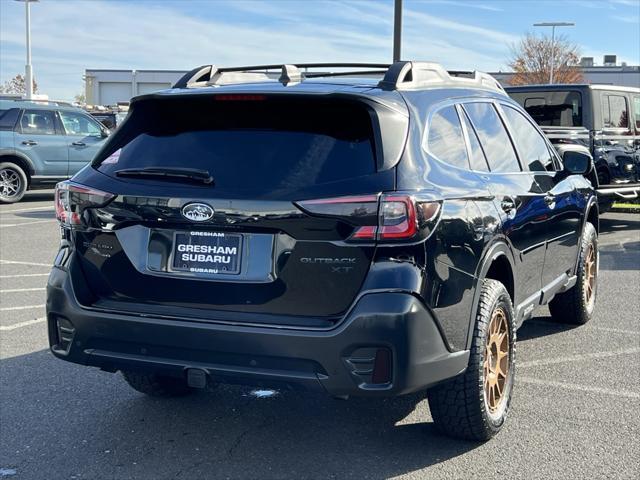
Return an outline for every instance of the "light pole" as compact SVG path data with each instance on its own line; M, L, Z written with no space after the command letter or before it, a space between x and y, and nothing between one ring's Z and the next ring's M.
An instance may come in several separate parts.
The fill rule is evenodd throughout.
M552 27L551 57L550 65L550 69L549 84L553 84L554 80L554 72L555 50L555 27L565 27L574 26L576 23L566 22L543 22L533 24L533 26L538 27Z
M394 28L393 51L393 62L397 62L400 61L401 55L401 41L402 19L402 0L395 0L394 7Z
M17 1L25 3L26 27L26 54L25 77L25 81L26 99L31 100L33 96L33 74L31 62L31 49L30 26L30 3L38 2L40 0L15 0Z

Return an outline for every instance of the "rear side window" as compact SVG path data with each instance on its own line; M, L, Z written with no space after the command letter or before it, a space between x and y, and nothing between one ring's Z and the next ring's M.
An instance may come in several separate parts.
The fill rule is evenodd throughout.
M516 110L507 106L502 106L522 162L531 171L554 171L553 162L545 140L542 136L526 117Z
M580 92L576 91L538 91L534 92L510 92L510 96L525 108L525 109L538 125L543 126L573 127L582 126L582 100Z
M14 129L19 116L20 110L17 108L12 108L14 109L0 110L0 130L12 130Z
M67 135L76 136L101 136L101 130L97 122L86 115L74 112L60 111L59 113L66 133Z
M633 101L634 99L634 110L635 122L636 130L640 130L640 96L634 96Z
M603 124L604 128L629 128L629 117L627 103L625 97L620 95L602 95L602 102Z
M460 121L458 115L454 106L447 106L436 112L433 116L429 127L428 142L429 151L442 161L460 168L469 168L467 153Z
M464 106L474 127L478 135L492 172L516 172L521 170L514 150L509 137L492 103L474 102L465 104Z
M55 116L53 111L41 110L25 110L20 121L23 134L44 135L55 135Z
M184 167L207 170L214 179L216 191L249 192L254 195L303 189L376 173L376 167L371 117L366 107L360 103L325 99L275 99L258 95L237 97L223 94L219 99L214 96L142 101L134 106L127 121L115 132L102 156L96 159L97 168L106 174L116 176L118 170L151 167Z

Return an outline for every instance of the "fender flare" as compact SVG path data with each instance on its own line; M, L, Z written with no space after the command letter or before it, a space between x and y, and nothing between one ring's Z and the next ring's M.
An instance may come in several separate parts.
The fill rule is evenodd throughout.
M10 156L19 158L25 162L28 168L27 175L30 177L35 174L35 167L33 163L29 157L22 153L14 150L2 149L0 152L0 161L2 161L2 158Z
M600 217L598 201L596 195L592 195L588 201L584 211L584 217L581 228L580 232L580 236L578 242L578 250L575 261L573 273L575 274L578 270L578 265L580 260L581 248L580 247L586 226L589 216L593 209L595 209L597 217L597 224L593 226L595 227L597 233L599 234L599 221Z
M478 264L475 277L475 286L470 317L467 328L466 349L470 349L479 302L480 292L480 285L485 278L493 262L499 257L504 256L507 260L510 266L513 278L514 286L514 297L517 290L517 278L515 272L515 262L512 251L503 239L496 241L488 247ZM513 300L515 305L515 297Z

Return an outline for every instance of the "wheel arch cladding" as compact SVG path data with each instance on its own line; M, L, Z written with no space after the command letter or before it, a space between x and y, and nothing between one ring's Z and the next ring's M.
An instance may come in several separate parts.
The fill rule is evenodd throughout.
M514 305L515 301L516 280L514 275L515 269L509 248L504 242L497 242L491 246L481 260L476 280L476 285L470 317L467 332L466 349L470 348L470 344L473 334L478 307L480 291L483 280L487 278L499 281L504 285Z
M587 208L586 221L593 225L598 235L600 230L599 227L599 210L597 201L593 199L590 203ZM584 225L583 228L584 230Z
M33 165L29 159L23 156L13 153L12 154L0 155L0 163L4 162L8 162L13 163L20 167L25 173L29 182L31 181L31 176L35 173Z

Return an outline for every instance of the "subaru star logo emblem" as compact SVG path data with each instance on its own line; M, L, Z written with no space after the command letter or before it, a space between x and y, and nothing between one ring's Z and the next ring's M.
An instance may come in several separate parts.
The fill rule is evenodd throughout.
M182 215L186 218L192 221L199 222L207 221L213 217L214 213L213 208L206 204L202 203L189 203L182 208Z

